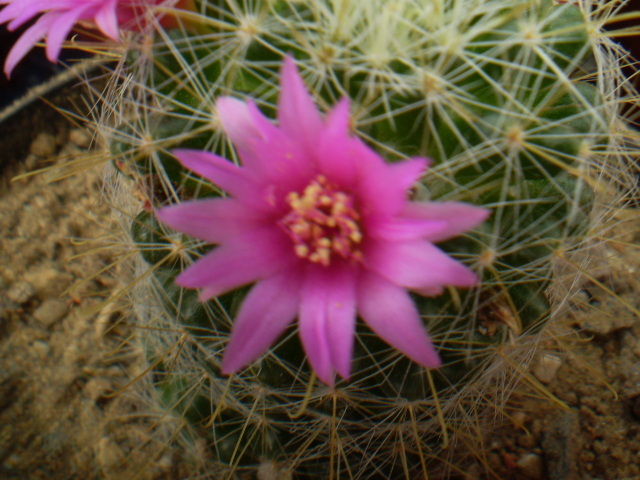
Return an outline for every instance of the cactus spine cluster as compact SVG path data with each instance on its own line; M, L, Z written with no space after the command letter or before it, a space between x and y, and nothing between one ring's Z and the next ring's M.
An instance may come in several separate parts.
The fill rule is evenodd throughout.
M618 68L621 59L601 27L615 9L583 2L554 2L550 0L197 0L191 10L162 11L175 16L177 26L142 35L133 34L115 73L120 80L110 93L106 137L115 171L113 181L132 243L139 253L138 280L132 295L158 400L163 408L182 420L179 436L187 443L199 437L206 446L200 456L211 478L309 479L344 478L428 478L429 464L451 441L464 445L483 411L500 411L508 394L532 357L541 332L557 311L550 295L556 262L591 244L594 231L610 217L611 207L623 205L632 180L627 162ZM428 372L391 349L363 326L359 326L352 378L329 388L314 379L292 326L264 358L233 377L220 375L220 362L235 314L246 290L237 291L203 304L197 300L197 292L175 286L175 276L212 247L165 228L154 218L154 208L186 200L223 195L217 188L181 167L171 154L173 148L197 148L236 158L217 121L214 103L219 96L252 97L266 114L275 117L279 68L285 55L295 58L309 90L324 111L344 96L351 98L353 131L391 162L414 155L427 155L435 163L412 194L421 199L462 201L491 208L494 213L480 229L439 246L478 272L482 283L470 292L452 289L438 298L415 297L424 321L445 363L441 369Z

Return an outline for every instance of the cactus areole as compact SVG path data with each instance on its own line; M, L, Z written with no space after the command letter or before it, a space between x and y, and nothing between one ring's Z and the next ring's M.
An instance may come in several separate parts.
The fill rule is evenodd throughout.
M487 218L488 210L458 202L410 202L406 195L428 166L426 158L413 158L397 163L388 163L350 132L349 102L344 98L323 118L313 102L291 57L285 59L281 75L281 90L276 125L263 115L253 102L224 97L217 99L216 110L221 124L242 161L242 168L214 154L197 150L175 150L174 155L187 168L224 189L228 197L192 201L159 209L157 218L174 229L219 246L184 271L176 280L181 286L202 289L200 297L203 301L246 284L256 282L240 309L223 360L223 373L231 374L251 363L274 343L289 324L298 318L299 333L308 359L319 379L333 385L335 373L347 379L350 374L357 314L381 338L419 364L431 369L440 366L440 360L407 289L426 296L440 295L445 286L472 287L478 279L471 270L433 245L477 226Z

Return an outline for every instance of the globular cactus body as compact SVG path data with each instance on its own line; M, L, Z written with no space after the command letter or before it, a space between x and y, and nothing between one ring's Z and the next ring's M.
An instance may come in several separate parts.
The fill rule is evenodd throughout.
M426 478L430 461L451 438L462 443L482 410L500 410L504 400L496 398L526 369L517 364L530 361L540 333L555 312L549 294L556 262L588 244L593 228L604 219L600 204L617 199L603 177L625 177L621 155L611 154L613 128L620 120L599 45L593 34L595 24L589 6L540 0L411 0L213 1L197 1L193 11L177 12L178 28L157 31L153 45L130 49L123 67L130 80L121 117L109 140L115 166L143 191L145 209L130 222L131 237L140 250L147 281L137 310L145 329L147 358L156 368L157 388L166 409L173 409L208 446L207 469L213 478L254 478L273 468L277 478ZM444 362L440 369L428 371L391 349L366 327L359 324L351 378L329 387L315 380L292 325L267 355L235 376L222 376L219 363L246 288L201 304L195 291L176 287L175 277L196 258L215 248L167 229L154 217L153 210L169 203L225 195L218 188L184 169L170 152L176 148L203 149L234 160L236 155L221 131L214 105L219 96L252 97L267 116L275 117L279 69L286 54L295 59L317 104L325 111L345 96L351 99L353 131L391 163L416 154L430 157L434 163L413 194L423 200L460 201L490 208L493 214L480 228L438 246L480 274L481 284L467 291L453 288L437 298L414 297L425 324Z

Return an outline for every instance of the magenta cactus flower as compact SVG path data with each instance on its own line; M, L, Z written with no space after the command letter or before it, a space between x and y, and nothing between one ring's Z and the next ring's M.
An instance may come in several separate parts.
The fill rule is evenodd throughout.
M9 77L14 68L39 41L46 39L46 56L52 63L57 61L64 41L76 23L82 22L91 28L96 28L109 38L118 42L120 29L138 30L143 22L145 10L148 6L167 2L162 0L5 0L0 0L0 5L6 5L0 12L0 24L8 23L8 30L14 30L41 13L44 14L22 34L7 56L4 67L5 74ZM179 3L190 3L192 0L183 0Z
M202 288L200 299L204 301L234 288L255 282L238 313L222 363L223 374L231 374L250 364L273 344L289 324L298 318L299 334L310 364L322 382L332 385L336 372L346 380L350 374L357 315L386 342L426 368L438 368L441 360L406 289L428 296L441 294L445 286L471 287L478 282L475 273L433 245L480 225L488 215L488 210L458 202L408 202L408 191L425 171L429 161L419 157L391 165L350 132L349 101L343 98L324 119L315 106L291 58L284 59L276 126L260 112L254 102L221 97L216 104L221 125L237 150L243 167L205 151L177 150L173 153L184 166L221 187L229 197L193 201L158 209L157 218L174 229L219 246L180 274L176 283L189 288Z

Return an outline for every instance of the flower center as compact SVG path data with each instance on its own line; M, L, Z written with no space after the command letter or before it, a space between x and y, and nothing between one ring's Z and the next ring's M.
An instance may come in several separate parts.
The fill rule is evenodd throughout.
M362 240L362 235L360 223L360 216L354 207L353 196L336 189L323 175L318 175L304 190L301 194L294 192L289 193L286 198L291 210L279 223L293 241L295 252L298 257L305 258L314 263L319 263L324 266L330 265L332 256L337 255L345 259L359 261L363 258L358 246Z

